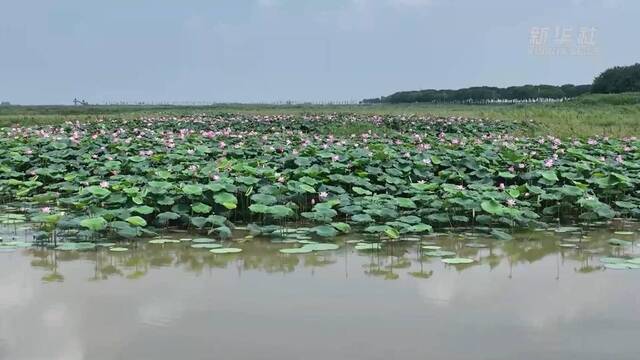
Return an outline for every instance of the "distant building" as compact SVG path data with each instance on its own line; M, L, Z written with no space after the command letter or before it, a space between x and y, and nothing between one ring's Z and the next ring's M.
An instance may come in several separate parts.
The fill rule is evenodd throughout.
M11 105L10 102L6 101L2 101L1 103L0 101L0 106L9 106Z

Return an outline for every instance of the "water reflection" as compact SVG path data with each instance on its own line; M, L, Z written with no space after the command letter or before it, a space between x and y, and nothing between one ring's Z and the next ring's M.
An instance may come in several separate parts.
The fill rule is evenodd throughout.
M322 359L538 359L542 358L635 359L640 301L638 281L640 270L612 271L602 269L599 257L613 255L638 256L635 242L628 246L611 246L606 241L612 237L636 241L636 235L614 235L607 229L574 234L533 232L518 235L513 241L500 242L475 234L451 234L421 239L476 261L470 264L446 265L438 258L427 256L417 241L388 244L379 252L358 251L342 238L340 250L298 255L283 255L277 250L293 244L274 244L265 239L234 244L245 251L231 255L213 255L205 249L192 249L188 243L157 245L145 243L129 244L130 252L116 253L103 249L95 251L58 251L45 248L28 248L0 254L0 359L157 359L281 359L285 358ZM563 248L558 245L577 241L578 249ZM6 240L13 236L12 230L1 235Z
M599 229L585 232L563 234L550 231L541 231L518 233L512 241L497 241L476 233L460 233L438 234L424 237L418 241L401 241L385 244L380 251L356 251L349 237L337 240L341 248L335 251L323 251L306 254L282 254L277 250L296 245L271 242L267 239L256 239L252 241L229 242L229 246L240 247L244 251L237 254L215 255L204 249L192 248L190 241L173 244L153 244L142 241L127 243L130 251L119 253L112 252L105 248L88 251L62 251L44 247L35 247L19 250L22 255L31 257L31 266L44 271L42 280L46 282L64 282L66 263L81 262L91 264L91 273L86 273L89 281L101 281L116 277L132 280L143 278L151 271L162 268L173 268L197 275L217 269L235 268L239 277L246 271L258 271L271 274L286 274L307 269L313 274L324 267L345 265L344 277L349 278L349 260L363 262L361 268L364 275L385 280L395 280L405 276L427 279L437 275L437 271L450 271L461 272L478 267L492 270L506 263L510 271L508 277L513 277L513 266L531 264L554 255L558 266L570 266L578 273L589 273L602 270L604 266L597 260L604 256L637 256L636 234L614 235L612 230ZM425 244L438 246L445 250L455 252L457 257L473 259L471 264L444 265L439 257L430 257L423 248ZM615 246L606 242L613 236L630 241L629 246ZM20 238L25 230L9 231L4 228L5 238L13 239ZM576 248L565 248L559 244L572 245Z

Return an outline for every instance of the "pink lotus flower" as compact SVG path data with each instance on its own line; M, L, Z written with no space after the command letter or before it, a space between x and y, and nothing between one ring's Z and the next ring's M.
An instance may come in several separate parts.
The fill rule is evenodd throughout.
M108 188L109 186L109 182L107 181L101 181L99 185L100 187L104 188Z
M320 192L319 194L319 198L322 199L324 199L328 197L328 193L326 192Z
M43 207L42 209L41 207L41 212L46 213L50 213L51 211L50 207Z

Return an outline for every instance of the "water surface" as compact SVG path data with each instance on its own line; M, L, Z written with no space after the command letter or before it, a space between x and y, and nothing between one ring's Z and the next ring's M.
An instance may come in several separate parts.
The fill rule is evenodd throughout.
M468 265L446 265L437 258L425 257L416 241L387 246L381 252L362 252L343 242L339 250L299 255L280 254L277 250L293 244L274 244L265 239L233 244L245 251L231 255L214 255L203 249L192 249L188 243L158 245L141 243L123 254L101 249L94 251L60 251L44 248L32 248L0 253L0 359L254 359L619 359L637 359L637 346L640 335L640 270L613 270L602 268L601 256L640 256L639 246L611 246L605 241L612 237L636 241L636 235L619 236L606 229L588 234L577 250L558 247L561 238L575 241L576 235L539 232L524 234L509 242L473 238L490 246L482 249L465 247L469 236L449 235L424 239L477 261ZM5 229L4 240L25 234Z

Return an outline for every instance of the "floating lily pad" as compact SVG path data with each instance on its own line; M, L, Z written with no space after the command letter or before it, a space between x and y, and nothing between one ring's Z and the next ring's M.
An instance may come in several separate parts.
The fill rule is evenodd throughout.
M577 248L577 245L573 243L561 243L557 245L561 247L564 248Z
M614 234L619 235L632 235L635 233L631 231L617 231L615 232L614 233Z
M270 240L273 243L299 243L299 240L298 240L294 238L278 238Z
M302 247L298 248L290 248L280 249L279 252L286 254L303 254L310 253L314 250L308 248Z
M465 246L471 248L487 248L488 246L488 245L481 243L466 243Z
M419 237L407 236L409 237L405 237L401 238L402 241L413 242L418 242L422 239Z
M578 227L567 226L565 227L560 227L555 229L554 231L557 233L561 233L576 232L582 230Z
M84 243L80 242L76 243L72 242L68 242L60 245L55 248L56 250L67 251L75 251L90 250L95 249L96 245L92 243Z
M18 248L28 248L34 245L33 243L18 241L9 241L11 242L0 243L0 248L3 246L15 247Z
M639 269L640 265L637 265L632 263L628 263L624 262L625 263L605 263L604 266L605 268L615 270L622 270Z
M440 257L455 256L456 254L455 252L443 250L435 250L433 251L425 252L425 255L432 257Z
M196 243L207 243L216 242L216 239L208 238L196 238L191 240L193 241L191 242Z
M309 249L313 251L324 251L335 250L339 249L339 246L335 244L325 243L318 243L314 244L307 244L302 247L305 248Z
M423 244L422 249L427 250L437 250L441 249L441 246L433 245L424 245Z
M106 243L96 243L96 246L103 247L113 247L118 244L114 243L104 242Z
M612 238L613 239L609 239L608 242L610 245L617 246L628 246L632 244L632 242L624 240Z
M358 243L354 248L357 250L361 250L365 251L370 250L368 251L375 250L380 250L382 246L380 243Z
M467 258L459 258L455 257L453 258L447 258L440 260L443 262L449 264L467 264L472 263L475 261L473 259Z
M180 243L180 240L174 239L166 239L162 238L164 239L154 239L149 241L150 244L157 244Z
M603 257L598 260L602 263L608 264L621 263L622 263L626 261L627 260L623 258L613 257Z
M237 253L242 252L242 249L238 248L218 248L210 250L211 253L218 254L226 254Z
M640 257L635 257L637 258L634 258L626 260L627 263L635 264L636 265L640 265Z
M297 240L297 243L304 244L317 244L318 242L310 240Z
M125 252L129 250L128 248L120 247L113 247L109 249L109 251L116 252Z
M201 243L199 244L195 244L191 245L191 248L202 249L213 249L222 248L223 246L223 245L215 243Z

